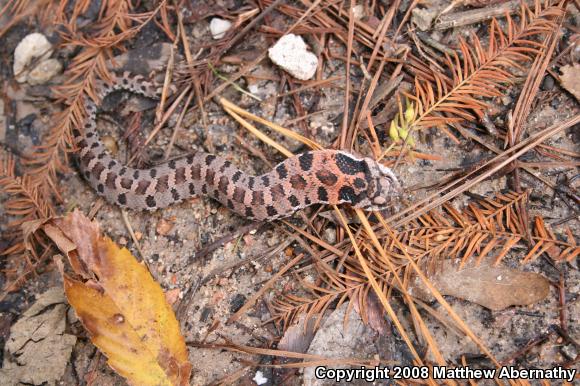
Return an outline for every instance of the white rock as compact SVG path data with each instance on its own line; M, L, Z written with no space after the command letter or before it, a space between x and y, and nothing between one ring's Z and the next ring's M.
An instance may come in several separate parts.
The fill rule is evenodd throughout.
M353 14L355 18L355 19L359 20L363 18L365 16L365 12L364 7L362 4L359 4L353 7Z
M53 77L59 73L62 69L62 64L58 60L54 59L47 59L38 64L28 75L28 83L31 85L36 85L43 84L47 82Z
M210 26L209 26L212 37L217 40L223 38L228 30L230 29L232 24L230 21L222 19L217 18L213 18L210 22Z
M314 54L307 50L307 47L301 37L293 34L288 34L279 39L277 43L272 47L268 51L270 59L276 64L288 72L297 79L304 80L311 79L315 74L318 64L318 58Z
M14 61L13 70L16 79L20 84L26 81L28 77L28 73L25 68L31 63L33 59L40 57L43 59L48 59L53 52L51 44L43 34L39 33L33 33L26 36L17 46L14 53Z
M261 371L257 371L254 378L253 377L254 382L258 385L260 385L264 384L268 382L268 379L264 377L262 372Z

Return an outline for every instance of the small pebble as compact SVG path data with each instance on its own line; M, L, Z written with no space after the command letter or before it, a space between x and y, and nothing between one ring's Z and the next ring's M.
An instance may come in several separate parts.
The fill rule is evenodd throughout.
M550 75L546 75L543 79L541 86L541 89L545 91L551 91L554 87L555 81L554 83L554 78Z
M232 300L230 302L230 312L234 313L238 311L245 303L247 299L244 295L240 294L236 294Z
M231 22L218 18L213 18L210 22L210 26L209 26L211 34L213 39L218 40L224 37L227 31L231 28L232 24Z
M323 239L330 244L332 244L336 243L336 232L334 229L330 228L326 228L324 231L324 234Z
M28 83L31 85L39 85L47 83L48 81L61 72L62 68L62 64L58 60L54 59L47 59L38 64L28 75Z
M51 55L53 51L51 43L48 40L43 34L35 32L24 37L17 46L14 52L14 58L13 71L15 75L15 79L20 83L25 83L28 79L29 73L26 68L37 58L44 60L48 59Z
M363 5L361 4L357 4L359 5L355 5L352 10L353 10L353 14L355 18L355 19L359 20L363 18L365 15L365 10Z
M156 233L160 235L166 235L173 229L174 225L175 225L173 220L172 222L171 219L165 219L163 218L158 221L156 228Z
M316 71L318 64L318 58L312 52L308 51L306 44L301 37L293 34L288 34L279 39L277 43L272 47L268 51L269 56L272 61L296 78L302 80L307 80L312 78Z
M268 381L268 379L264 377L262 372L261 371L257 371L253 379L254 382L258 385L262 385L267 383Z

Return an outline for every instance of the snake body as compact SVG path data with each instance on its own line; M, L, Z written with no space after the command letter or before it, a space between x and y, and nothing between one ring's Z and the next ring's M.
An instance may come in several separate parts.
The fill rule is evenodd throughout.
M298 210L314 204L338 204L347 203L366 210L382 210L401 187L392 171L371 158L360 158L344 151L330 150L310 151L291 157L280 163L272 170L260 176L249 175L228 161L216 155L200 152L147 169L139 169L125 166L112 157L101 141L96 129L97 105L93 99L87 96L84 101L87 117L82 128L73 130L73 134L77 148L81 172L98 194L110 202L126 208L156 210L194 196L202 195L211 197L237 213L249 219L268 221L288 216ZM154 83L146 81L143 77L126 73L115 78L111 84L99 83L95 92L100 100L115 90L124 90L154 98L158 97L160 90Z

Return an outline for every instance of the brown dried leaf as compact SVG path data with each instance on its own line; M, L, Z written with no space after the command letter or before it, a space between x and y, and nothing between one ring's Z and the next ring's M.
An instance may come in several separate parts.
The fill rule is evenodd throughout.
M278 349L282 350L302 353L306 353L315 334L315 323L318 318L316 317L311 317L306 319L306 315L302 314L297 322L288 328L281 339L278 345ZM306 321L307 320L307 324L305 325Z
M560 68L561 75L560 80L563 87L573 95L580 102L580 64L575 64L573 65L567 65Z
M503 267L496 267L492 265L492 260L488 258L486 263L457 270L457 266L452 261L448 260L443 263L441 270L430 278L434 286L444 295L449 295L476 303L492 310L501 310L513 305L529 305L545 299L549 293L549 281L541 275L535 273L516 270ZM419 280L414 280L409 288L410 294L426 301L432 301L433 297Z

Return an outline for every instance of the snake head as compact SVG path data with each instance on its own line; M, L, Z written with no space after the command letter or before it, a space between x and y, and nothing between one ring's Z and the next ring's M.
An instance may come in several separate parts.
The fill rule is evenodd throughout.
M365 178L367 182L366 190L366 194L353 206L368 211L378 211L386 209L391 203L391 198L399 196L401 192L401 186L392 170L371 158L364 158L363 161L365 165Z

